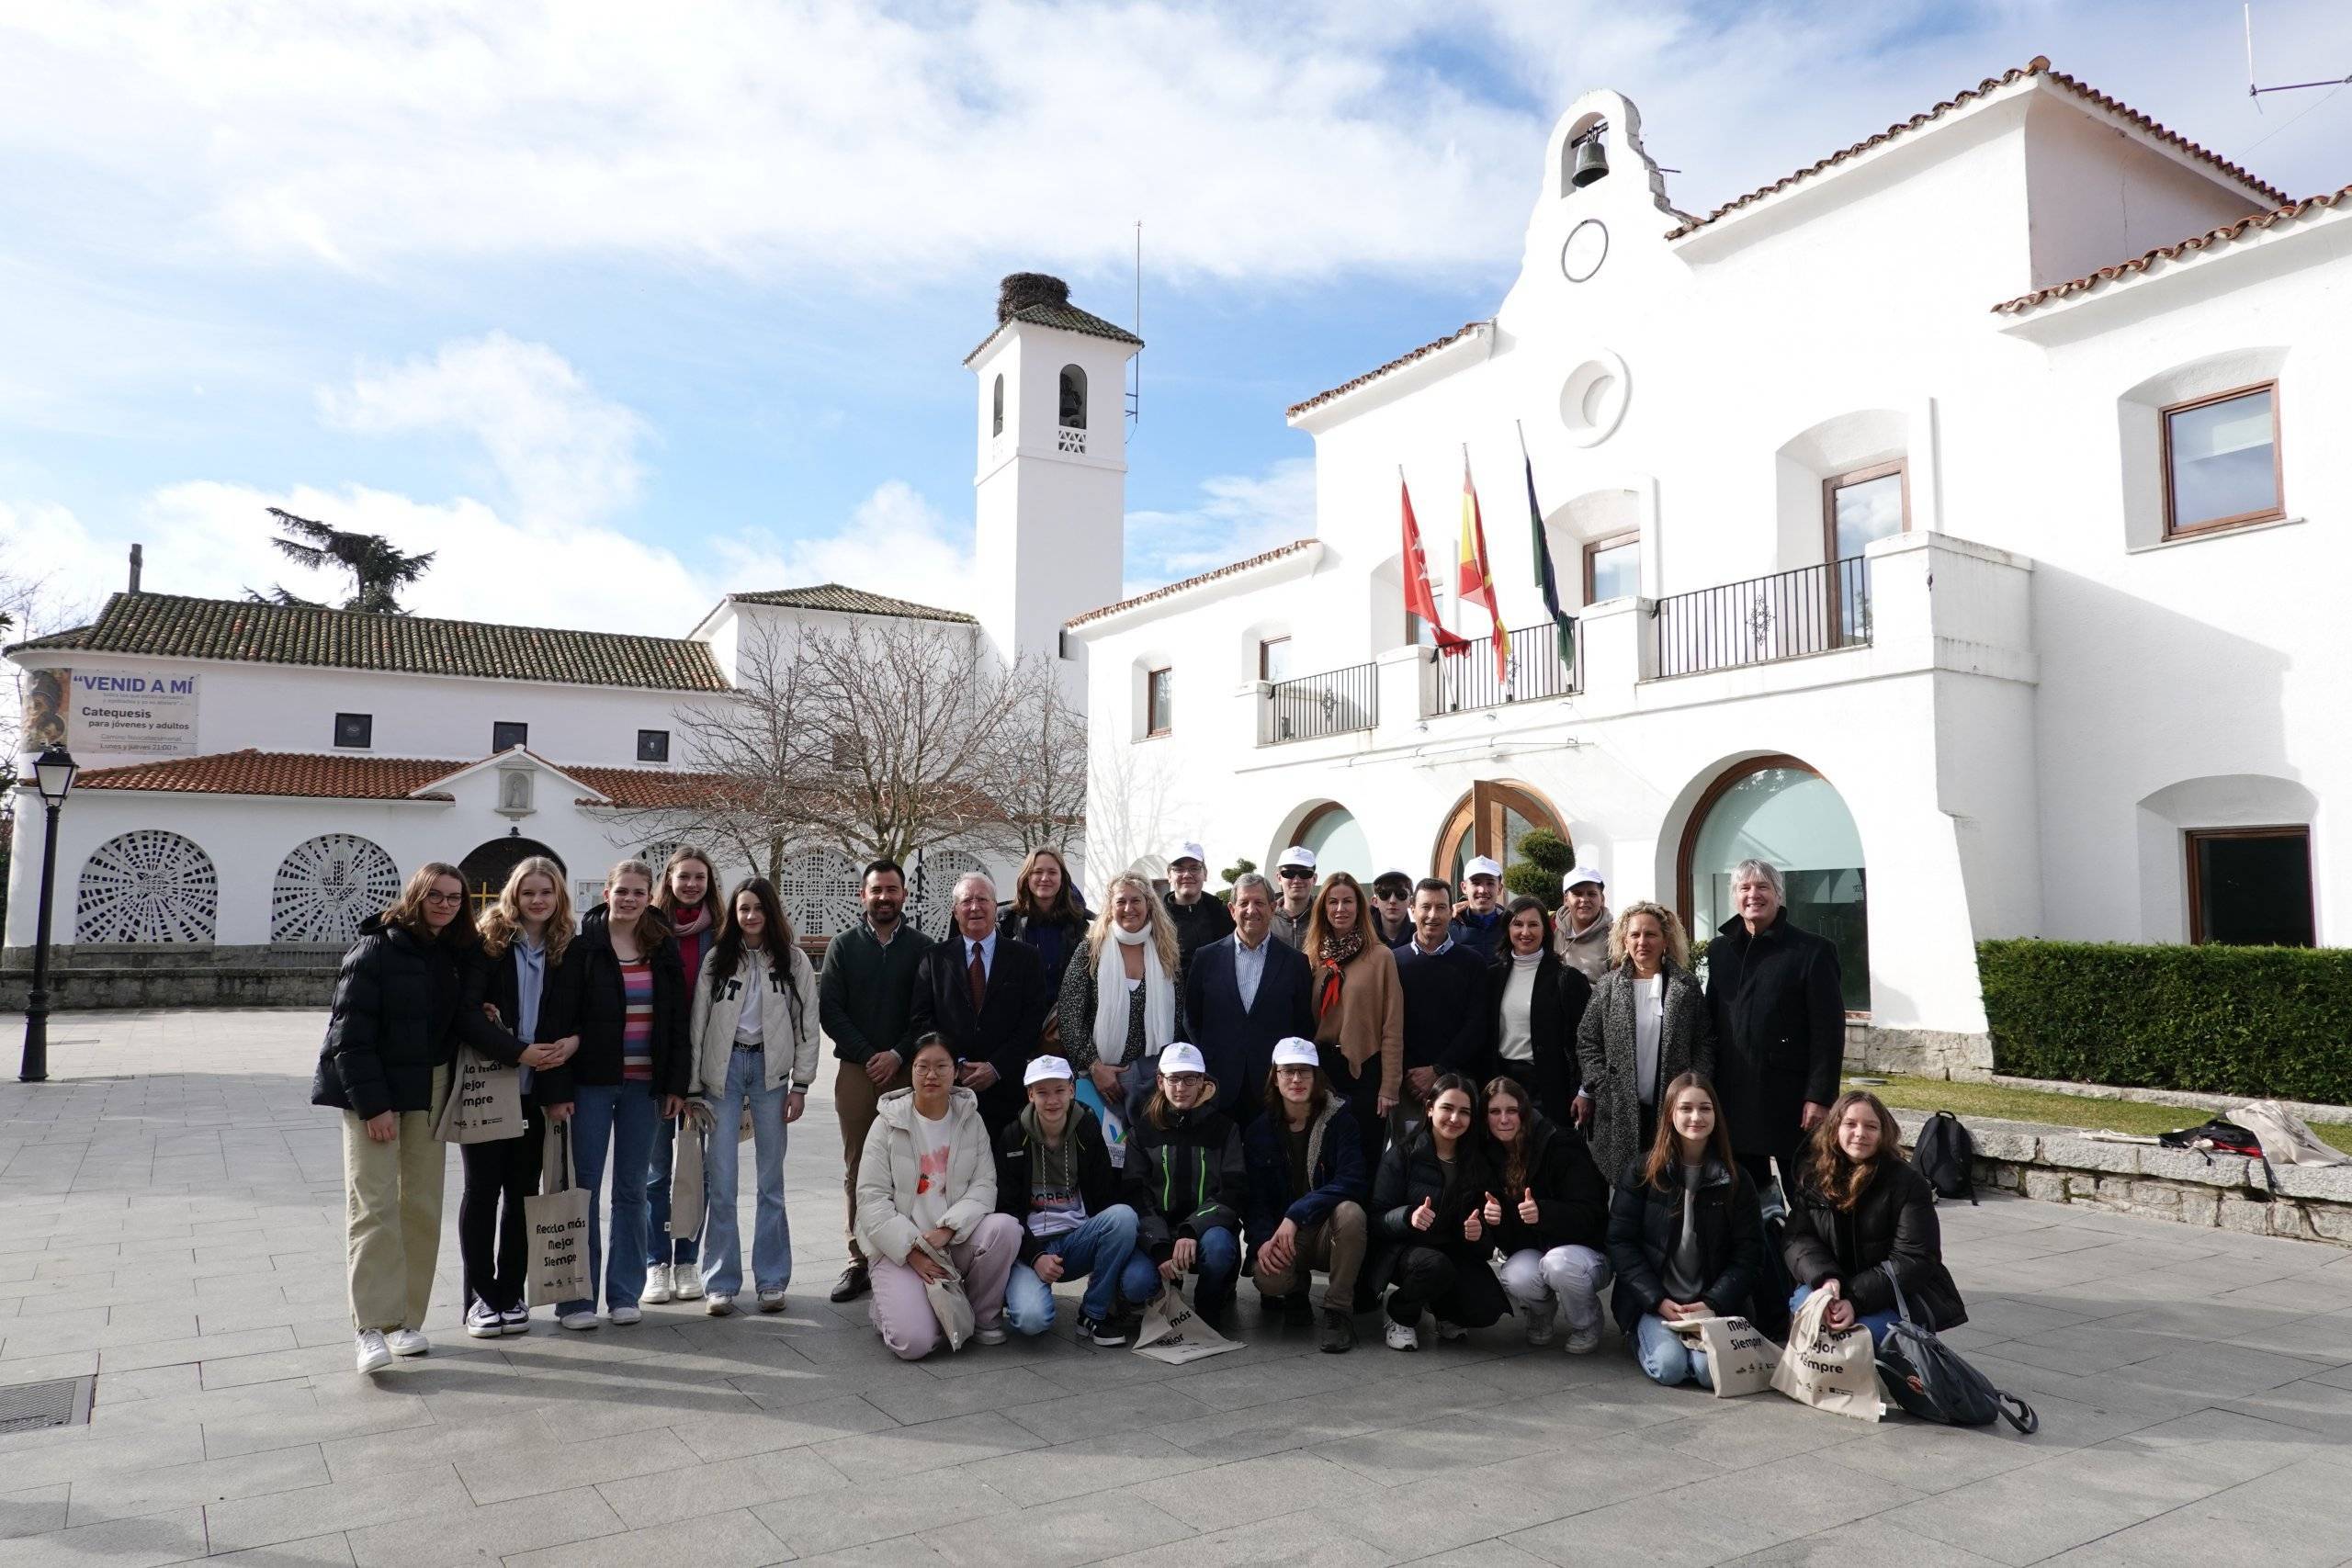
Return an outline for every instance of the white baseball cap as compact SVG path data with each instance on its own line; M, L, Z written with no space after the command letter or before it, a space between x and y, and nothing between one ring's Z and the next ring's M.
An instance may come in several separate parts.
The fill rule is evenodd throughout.
M1464 875L1465 880L1481 876L1494 877L1499 879L1503 874L1503 868L1499 863L1487 856L1476 856L1468 861L1464 867Z
M1313 852L1301 845L1293 845L1283 851L1276 862L1278 870L1295 866L1313 871L1317 864L1317 857Z
M1023 1082L1024 1088L1045 1081L1057 1079L1068 1081L1074 1079L1074 1072L1069 1063L1063 1057L1057 1055L1042 1055L1031 1060L1025 1068Z
M1605 886L1605 880L1598 870L1589 865L1578 865L1565 875L1563 881L1563 891L1569 890L1587 883L1596 886Z
M1319 1054L1314 1043L1300 1037L1288 1037L1276 1043L1272 1055L1272 1065L1277 1067L1285 1066L1299 1066L1315 1067L1320 1066Z
M1189 859L1201 863L1205 868L1206 856L1204 849L1200 843L1187 840L1180 842L1170 847L1166 857L1170 866L1180 861Z
M1187 1072L1205 1074L1205 1063L1199 1050L1193 1044L1179 1042L1168 1044L1159 1055L1157 1069L1161 1074Z

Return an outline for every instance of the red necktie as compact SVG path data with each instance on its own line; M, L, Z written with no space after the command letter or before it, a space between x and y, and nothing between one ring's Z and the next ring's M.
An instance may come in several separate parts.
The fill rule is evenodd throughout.
M987 983L987 975L983 958L983 949L978 942L971 944L971 956L968 973L971 1002L976 1016L983 1010Z

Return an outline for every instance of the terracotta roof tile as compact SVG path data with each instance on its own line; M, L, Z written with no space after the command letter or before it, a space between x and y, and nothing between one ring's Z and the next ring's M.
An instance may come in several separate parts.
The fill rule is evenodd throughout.
M86 788L331 799L397 800L410 798L446 801L453 797L446 792L416 793L481 761L415 759L339 754L285 753L244 750L86 770L76 779L76 790ZM566 767L546 763L598 793L598 797L580 797L577 803L641 808L690 804L709 785L707 776L685 773L612 767Z
M829 583L801 588L729 594L730 601L769 605L968 624L976 624L976 617L961 611L929 606L834 583Z
M2131 107L2070 75L2053 70L2047 57L2037 56L2025 66L1985 80L1924 112L1720 207L1701 219L1691 220L1668 231L1667 239L1679 239L1740 209L1927 125L1961 107L2029 77L2041 77L2101 110L2206 164L2278 204L2288 200L2286 194L2215 152L2182 136Z
M1174 595L1212 581L1234 575L1307 548L1318 541L1310 538L1298 540L1255 556L1071 617L1065 625L1072 627L1111 615L1135 606Z
M2085 276L2034 291L1991 307L1997 313L2021 314L2041 304L2089 291L2115 279L2146 271L2160 262L2175 261L2198 252L2223 247L2245 236L2312 213L2340 206L2352 212L2352 184L2337 190L2305 198L2154 250Z
M1491 328L1492 321L1478 321L1466 323L1458 330L1418 347L1341 384L1289 407L1285 412L1287 417L1294 418L1302 412L1345 395L1385 375L1453 344Z
M143 592L114 594L93 625L11 649L53 649L671 691L719 692L729 689L707 644L695 640L269 604Z

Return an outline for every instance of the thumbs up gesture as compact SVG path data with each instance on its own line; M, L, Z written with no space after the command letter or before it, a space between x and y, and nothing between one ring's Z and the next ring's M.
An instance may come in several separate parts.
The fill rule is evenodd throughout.
M1539 1209L1531 1187L1524 1190L1524 1195L1518 1210L1519 1215L1522 1222L1529 1224L1537 1224L1539 1217Z
M1480 1210L1473 1209L1466 1216L1464 1223L1463 1233L1465 1241L1476 1242L1479 1240L1484 1229Z
M1495 1195L1490 1192L1486 1195L1486 1200L1482 1212L1482 1216L1485 1223L1490 1224L1499 1224L1504 1216L1500 1203Z
M1409 1222L1415 1229L1426 1232L1433 1226L1436 1216L1432 1199L1425 1197L1422 1202L1409 1216Z

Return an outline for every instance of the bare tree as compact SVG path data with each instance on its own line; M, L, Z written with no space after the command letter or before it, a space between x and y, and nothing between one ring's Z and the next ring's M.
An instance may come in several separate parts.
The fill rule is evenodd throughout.
M985 836L1006 850L1023 856L1038 847L1069 848L1085 830L1089 765L1089 737L1084 714L1066 697L1052 660L1024 658L1012 673L1012 694L1002 742L984 762L978 782L993 806L995 819Z
M91 618L83 604L61 593L49 575L28 575L0 564L0 644L14 644L35 639ZM0 694L0 747L12 770L20 764L23 748L38 749L40 738L28 738L23 731L27 715L27 673L12 662L6 667L9 684Z
M1087 840L1086 866L1090 891L1099 898L1110 875L1132 867L1148 855L1161 852L1179 823L1195 816L1179 798L1175 776L1162 760L1162 749L1139 747L1113 737L1097 737L1089 772L1085 826Z

